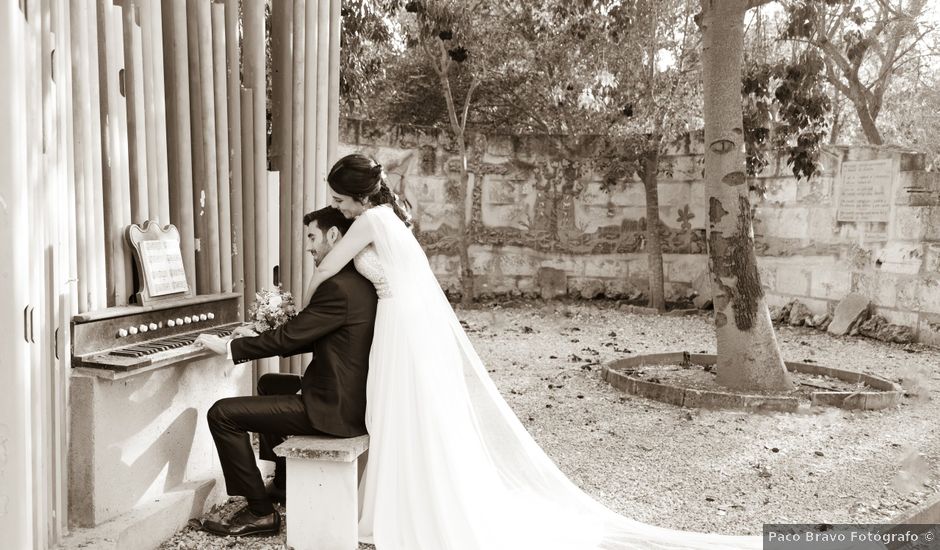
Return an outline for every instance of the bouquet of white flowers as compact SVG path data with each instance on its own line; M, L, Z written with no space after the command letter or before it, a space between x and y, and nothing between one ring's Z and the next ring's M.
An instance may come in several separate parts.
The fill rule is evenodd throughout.
M279 327L297 314L294 298L289 291L283 290L279 284L276 288L259 290L255 296L255 301L249 308L247 314L247 323L255 332L259 333Z

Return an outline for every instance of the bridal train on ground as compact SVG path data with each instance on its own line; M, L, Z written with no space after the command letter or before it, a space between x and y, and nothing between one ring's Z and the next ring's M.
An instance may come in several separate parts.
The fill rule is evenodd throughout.
M497 391L441 289L416 238L388 206L375 206L362 213L331 254L341 263L356 255L356 267L377 286L379 299L368 377L366 422L371 438L368 462L360 487L360 541L376 544L378 550L627 550L651 550L761 548L760 536L737 537L678 531L648 525L620 516L594 500L570 481L540 448Z

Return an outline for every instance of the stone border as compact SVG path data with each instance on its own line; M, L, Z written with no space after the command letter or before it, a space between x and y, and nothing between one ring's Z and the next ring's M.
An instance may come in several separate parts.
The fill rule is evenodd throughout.
M642 355L613 361L604 365L602 371L602 378L615 387L629 393L679 406L692 408L741 409L756 411L772 411L795 412L799 408L801 400L793 397L765 396L686 388L659 383L650 382L626 375L621 370L630 367L676 364L705 366L717 364L717 356L712 354L694 354L687 352ZM802 362L785 362L787 370L809 374L823 375L852 383L862 383L879 391L842 392L820 391L811 393L811 406L825 405L847 409L876 410L897 405L903 392L898 385L882 377Z
M919 524L936 524L940 523L940 494L935 493L924 502L919 505L892 518L888 523L892 525Z

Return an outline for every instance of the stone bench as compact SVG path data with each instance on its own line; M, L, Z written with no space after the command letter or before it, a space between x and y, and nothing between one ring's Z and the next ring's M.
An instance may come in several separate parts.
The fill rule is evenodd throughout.
M325 436L292 436L273 449L277 455L286 458L287 473L286 496L290 509L287 531L287 546L296 550L356 550L358 546L358 483L361 472L359 457L369 448L369 435L350 438L337 438Z

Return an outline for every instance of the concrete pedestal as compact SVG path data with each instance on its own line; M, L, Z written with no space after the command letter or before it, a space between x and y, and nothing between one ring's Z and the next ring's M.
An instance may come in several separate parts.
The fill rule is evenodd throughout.
M251 394L251 372L249 364L234 365L223 357L212 356L171 365L148 371L121 374L93 369L75 368L70 382L69 515L73 528L95 528L103 533L114 531L136 536L133 519L157 514L169 535L185 525L189 518L201 516L205 510L227 498L217 454L206 420L206 412L218 399ZM153 536L146 542L136 542L134 548L156 547L163 539Z
M287 545L295 550L356 550L358 546L358 463L360 455L368 449L368 436L344 439L310 436L296 436L289 439L275 449L275 453L286 458L287 466L286 494L289 505L290 518L287 529Z

